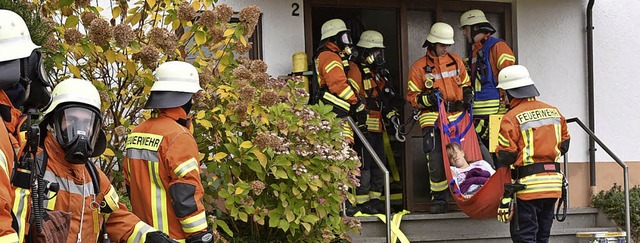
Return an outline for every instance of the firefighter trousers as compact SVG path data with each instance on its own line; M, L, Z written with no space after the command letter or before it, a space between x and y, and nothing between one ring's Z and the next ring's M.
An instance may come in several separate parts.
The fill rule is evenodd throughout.
M514 243L544 243L549 242L550 232L552 226L554 215L554 207L557 200L556 198L544 198L546 199L523 200L517 199L516 212L518 219L519 228L516 230L515 220L511 220L510 227L511 238Z
M356 146L356 151L362 159L360 185L356 190L356 195L367 195L371 196L371 199L375 199L379 198L384 188L384 174L374 160L372 155L362 146ZM384 151L384 147L382 135L381 133L369 132L367 138L368 142L386 167L388 167L388 163Z

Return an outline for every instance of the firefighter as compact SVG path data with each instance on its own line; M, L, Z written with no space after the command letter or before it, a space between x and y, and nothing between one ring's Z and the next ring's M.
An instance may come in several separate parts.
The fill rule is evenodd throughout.
M198 73L195 67L188 63L180 61L171 61L161 64L155 71L156 82L152 86L150 95L144 107L146 109L153 109L153 117L141 123L128 136L126 144L127 154L122 167L132 204L132 212L145 221L174 238L189 243L213 241L212 231L208 228L203 200L204 192L200 177L199 149L190 130L191 122L188 116L192 106L192 96L201 90Z
M515 64L516 60L513 52L509 46L502 40L492 36L496 31L487 19L481 10L474 9L466 12L461 15L460 20L464 36L468 43L472 45L472 50L466 64L472 81L475 92L475 99L473 105L473 113L476 127L476 131L479 135L480 139L485 146L489 146L489 116L493 114L503 114L506 112L507 104L504 100L504 96L501 91L497 88L499 71L508 66ZM485 147L481 147L483 158L487 158L489 154Z
M498 213L498 219L503 222L508 222L513 209L511 204L515 201L516 214L517 220L511 220L511 237L514 242L548 242L554 215L554 206L557 199L561 197L563 189L563 176L560 172L560 156L565 154L568 150L570 137L567 128L565 119L557 108L536 100L539 93L530 77L528 70L524 66L515 65L504 68L499 74L499 83L498 87L506 91L510 108L501 121L498 144L496 151L500 163L505 166L511 166L512 177L519 184L524 184L526 188L517 192L515 198L511 195L502 198Z
M369 30L362 33L356 47L357 52L362 54L357 58L358 62L350 62L349 67L348 78L350 83L356 83L359 93L365 100L365 109L369 111L366 120L368 135L368 141L384 164L387 165L383 141L384 124L382 118L385 117L389 119L399 119L397 112L390 102L395 97L388 97L393 95L388 91L390 87L386 77L388 73L385 66L383 36L377 31ZM362 166L360 172L360 185L356 190L356 200L362 212L370 214L381 213L385 213L384 203L380 200L384 186L384 175L369 152L361 150L357 151L362 159Z
M352 42L350 30L346 28L345 23L339 19L331 19L324 23L321 28L321 42L314 58L314 62L319 88L316 99L333 106L333 112L337 114L337 117L342 118L350 115L353 116L363 132L366 132L366 112L364 102L358 95L357 84L348 81L347 74L350 68L349 63L357 54L352 48ZM353 144L354 140L353 132L345 122L343 134L348 141Z
M55 239L69 242L95 242L103 236L108 234L108 240L116 242L174 242L163 233L154 229L127 210L126 206L119 202L119 197L106 175L88 159L102 154L106 147L106 138L102 129L101 104L100 95L91 82L79 79L68 79L59 83L52 92L52 102L44 112L40 126L43 136L37 159L45 170L43 177L45 181L59 185L57 193L50 193L43 203L46 209L67 212L70 216L69 232L36 232L32 224L29 237L37 238L39 234L67 235L66 239ZM27 212L17 216L27 219L34 209L26 207L30 202L19 203Z
M42 66L42 54L36 49L40 48L32 42L29 31L25 22L17 13L8 10L0 9L0 30L0 84L0 134L0 165L4 172L0 172L0 242L22 242L22 235L15 232L24 232L24 223L18 220L12 221L11 209L20 208L13 204L15 195L27 195L27 189L21 188L12 189L10 181L13 177L15 150L19 149L23 141L20 137L20 127L26 118L20 108L27 112L30 108L34 108L34 115L37 115L36 111L47 105L50 101L50 84Z
M448 204L446 200L448 186L445 175L440 132L435 124L438 116L438 99L442 100L449 118L452 121L458 118L463 110L469 108L472 98L472 90L470 86L470 80L464 67L464 63L457 55L448 52L448 48L454 43L454 32L452 27L446 23L436 22L431 28L422 47L427 47L425 56L415 61L410 70L408 80L407 99L415 109L421 110L418 117L424 136L423 150L426 156L429 172L431 196L431 208L430 212L435 214L448 212Z

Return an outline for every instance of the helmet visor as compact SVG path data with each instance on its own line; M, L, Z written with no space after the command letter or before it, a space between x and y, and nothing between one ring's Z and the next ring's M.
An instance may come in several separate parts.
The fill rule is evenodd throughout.
M58 110L55 114L54 123L58 140L62 148L65 148L79 140L83 140L89 144L91 149L94 148L98 135L99 127L101 120L99 115L94 111L81 106L76 105L74 106L68 106Z
M351 45L353 44L350 33L351 32L345 31L344 32L338 33L338 38L342 44L347 45Z

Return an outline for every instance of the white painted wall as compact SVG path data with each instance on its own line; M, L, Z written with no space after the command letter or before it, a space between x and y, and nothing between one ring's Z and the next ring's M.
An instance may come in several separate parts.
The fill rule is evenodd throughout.
M519 64L527 66L542 95L540 99L558 107L566 117L577 117L588 124L587 110L586 21L585 13L587 0L515 0ZM640 66L640 50L634 45L640 38L640 20L634 17L640 6L640 1L624 1L624 4L612 4L612 1L596 0L593 12L594 29L594 64L596 133L605 144L624 161L640 161L640 153L637 152L635 143L640 132L640 115L634 108L640 106L640 96L635 94L640 88L640 70L634 67ZM569 126L572 137L570 156L570 161L588 161L588 149L587 136L573 123ZM613 161L599 146L595 161Z
M290 0L286 1L280 0L219 0L217 4L225 3L232 7L237 12L246 6L257 5L263 12L262 21L263 60L269 65L268 73L273 76L285 75L291 72L291 65L292 55L296 52L305 51L304 31L304 13L303 0ZM292 3L296 3L299 5L298 16L292 16Z

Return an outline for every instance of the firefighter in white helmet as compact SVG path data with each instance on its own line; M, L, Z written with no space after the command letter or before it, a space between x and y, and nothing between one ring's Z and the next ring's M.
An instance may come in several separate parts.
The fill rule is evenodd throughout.
M79 79L68 79L59 83L52 92L52 102L43 114L40 128L44 136L37 157L45 169L40 176L46 181L45 185L58 184L58 192L50 191L41 203L45 207L48 218L57 217L69 224L66 232L59 232L61 228L45 228L39 233L35 223L30 224L30 229L24 229L29 234L25 238L32 242L40 242L44 239L60 242L95 242L101 239L116 242L174 242L163 233L154 229L127 210L126 206L119 202L119 197L109 179L89 158L102 155L106 147L106 138L102 129L101 102L99 93L90 81ZM26 206L35 202L20 202L17 209L22 213L17 214L19 221L25 222L38 210ZM24 153L26 148L23 146L20 153ZM70 217L64 220L66 214ZM52 220L54 224L60 221Z
M347 74L350 68L349 61L354 59L358 55L353 48L351 36L351 31L347 29L345 23L340 19L332 19L325 22L321 28L321 42L313 58L316 78L312 83L313 93L310 99L312 104L322 102L333 106L333 112L340 118L348 116L352 116L361 128L362 131L366 131L366 112L363 99L359 97L356 85L348 81ZM343 135L352 144L354 140L353 132L345 121Z
M396 108L399 98L401 106L405 102L393 92L388 79L389 72L386 68L386 61L384 55L383 35L375 30L367 30L362 33L355 49L361 54L356 60L349 63L348 81L355 83L360 97L364 98L368 114L366 118L367 140L386 166L387 162L384 152L383 134L384 130L383 118L399 120ZM370 214L385 213L384 203L380 200L384 185L384 180L382 172L373 159L372 155L361 146L355 146L357 152L362 159L362 165L360 171L360 185L356 190L356 207L348 208L347 215L359 210L365 213Z
M14 193L10 181L14 174L15 166L13 162L15 160L13 151L24 143L20 138L20 127L26 119L22 112L31 109L34 116L38 116L37 111L50 103L50 84L42 65L42 54L36 49L40 48L32 42L30 33L24 20L17 14L9 10L0 9L0 58L0 119L0 152L0 161L10 161L10 163L2 163L2 172L0 172L0 242L17 242L23 240L16 232L24 231L24 223L12 220L12 209L17 209L13 205L15 195L26 200L29 185L22 185L27 188L16 188L18 195Z
M440 22L433 24L423 45L426 49L426 55L414 62L409 72L406 97L413 107L420 111L418 119L424 134L424 140L423 149L426 155L429 171L431 195L431 213L444 213L448 211L448 205L446 199L448 185L445 175L440 132L435 123L438 116L438 95L443 102L449 118L454 119L462 114L463 109L468 109L472 95L469 78L460 57L447 51L454 42L454 30L450 25Z
M549 238L554 216L554 206L558 198L566 197L566 180L560 170L560 157L568 151L570 138L567 128L565 118L558 109L536 99L539 93L527 69L519 64L504 68L499 74L499 83L498 87L506 91L510 106L509 110L502 118L496 152L499 162L504 166L510 166L512 178L518 183L527 186L513 195L505 195L502 199L498 211L498 220L506 223L511 221L511 237L514 242L549 242ZM514 202L516 211L512 212ZM510 217L515 213L514 220Z
M156 80L151 89L151 94L145 105L145 109L153 109L154 116L138 125L127 138L126 147L127 154L123 164L123 170L132 205L132 211L144 221L168 234L173 238L189 243L211 242L213 238L212 231L208 228L203 200L204 192L200 177L200 167L198 146L190 130L191 122L188 116L192 106L192 96L201 90L198 72L193 65L180 61L170 61L159 65L154 74Z
M515 55L511 49L504 41L493 36L496 31L481 10L473 9L462 14L460 18L460 24L467 42L472 45L472 52L469 53L467 64L468 73L471 77L472 85L475 89L475 95L473 107L473 113L475 122L476 130L485 146L489 146L489 115L496 114L505 114L508 105L504 99L504 95L496 86L498 83L498 73L504 68L516 63ZM489 151L483 149L483 157L487 157Z

